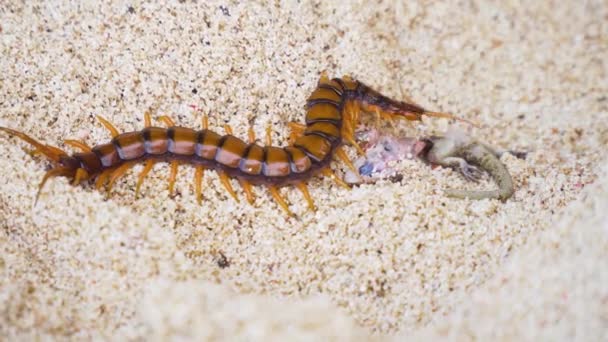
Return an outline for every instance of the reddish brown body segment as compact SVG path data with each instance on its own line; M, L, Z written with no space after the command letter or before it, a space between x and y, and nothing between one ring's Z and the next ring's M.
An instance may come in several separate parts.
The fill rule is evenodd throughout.
M267 184L273 196L288 213L289 209L277 190L277 186L293 183L302 191L310 207L315 207L304 183L312 176L322 170L324 174L332 173L328 166L334 152L350 166L350 162L343 151L339 150L344 140L356 146L353 135L360 111L371 112L383 117L401 117L411 120L420 120L423 115L442 117L453 117L448 114L429 112L414 104L392 100L371 89L362 83L346 77L329 80L324 74L307 101L306 126L299 128L292 145L287 147L261 146L257 145L251 131L249 144L230 134L222 136L208 129L204 119L203 129L198 131L188 128L176 126L169 117L161 117L169 128L150 127L150 116L146 114L146 127L142 130L119 134L112 124L100 117L100 121L111 131L113 138L111 142L90 148L84 143L70 140L72 146L80 147L84 152L70 155L57 148L42 144L20 132L2 127L0 129L26 141L57 164L44 178L40 188L48 178L58 176L72 177L76 183L96 176L98 188L109 180L109 186L135 163L147 161L145 168L139 178L138 187L155 161L166 161L171 163L170 189L173 189L178 165L186 163L196 166L196 190L200 200L201 182L204 169L216 169L220 174L220 179L231 195L236 196L227 177L234 177L240 180L250 202L254 197L249 184ZM226 127L229 134L232 128Z

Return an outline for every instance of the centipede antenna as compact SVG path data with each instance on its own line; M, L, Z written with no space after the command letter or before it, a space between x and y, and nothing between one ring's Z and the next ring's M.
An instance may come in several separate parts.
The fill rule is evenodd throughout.
M0 127L0 130L7 132L9 134L17 137L35 147L35 151L41 153L51 160L55 162L59 162L61 158L67 155L66 152L58 148L48 145L43 144L32 138L24 133L8 128L4 127Z

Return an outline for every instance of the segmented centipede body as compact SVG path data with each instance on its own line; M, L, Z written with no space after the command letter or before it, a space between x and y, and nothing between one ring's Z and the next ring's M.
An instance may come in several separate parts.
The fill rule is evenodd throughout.
M352 168L352 164L341 146L345 141L360 149L354 139L354 131L361 112L375 113L379 118L401 117L410 120L420 120L423 115L439 117L456 118L450 114L430 112L415 104L392 100L360 82L347 77L331 79L323 74L316 88L307 100L305 124L289 123L292 129L291 144L285 147L270 146L269 134L266 140L267 146L258 145L251 129L248 143L234 136L230 127L226 127L227 134L221 135L208 129L207 120L203 118L203 130L197 130L178 126L168 117L161 117L168 128L152 127L149 114L145 114L145 126L143 130L121 133L107 120L98 117L104 126L109 129L113 137L110 142L92 147L81 141L65 140L65 144L78 148L82 152L70 154L56 147L43 144L21 132L4 127L0 129L25 141L34 146L37 152L43 154L54 162L55 166L45 174L39 186L38 194L49 177L64 176L73 179L73 185L96 177L96 188L106 187L109 192L112 184L135 164L145 162L145 166L138 179L136 190L136 195L145 177L155 163L161 161L169 162L171 166L169 188L172 193L179 164L189 164L195 167L195 189L198 202L202 199L201 182L205 168L218 171L222 183L233 197L238 200L228 178L237 178L242 186L250 203L254 200L251 184L264 184L278 203L287 213L292 214L287 203L278 192L277 187L292 183L301 190L310 208L315 208L306 186L307 180L317 173L333 176L329 164L334 154ZM334 175L335 180L342 185L348 185Z

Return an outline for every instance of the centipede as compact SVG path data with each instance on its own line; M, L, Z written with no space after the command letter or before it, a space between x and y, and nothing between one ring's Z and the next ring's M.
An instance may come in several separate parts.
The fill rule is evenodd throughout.
M178 166L186 164L194 167L194 189L198 203L203 203L202 183L205 170L213 170L218 173L221 184L235 201L239 200L230 180L237 179L242 188L249 203L253 204L255 200L252 185L265 186L279 206L289 215L293 215L286 200L279 192L280 187L291 185L300 190L310 210L316 210L313 199L308 190L308 180L317 175L332 177L341 187L350 187L331 170L330 163L335 157L358 174L344 149L344 145L351 144L359 153L364 153L355 140L354 133L362 113L376 115L377 119L404 119L410 121L421 121L423 116L453 119L472 123L449 113L433 112L409 101L397 101L385 96L361 82L347 76L331 79L323 72L317 86L308 98L305 105L306 113L304 123L288 122L291 131L288 145L283 147L272 146L270 131L268 126L264 147L258 144L253 129L249 129L247 142L235 136L230 125L224 126L225 134L221 134L209 129L208 116L202 116L202 130L178 126L168 115L158 117L165 127L153 126L149 112L144 113L144 129L120 133L113 124L101 116L96 117L111 134L111 141L91 147L83 140L65 139L63 144L79 151L71 154L57 147L42 143L20 131L0 126L0 130L19 138L34 147L32 153L45 156L52 164L39 183L35 202L49 178L66 177L75 185L90 183L99 191L104 190L109 194L114 183L136 164L145 163L138 177L134 193L137 199L142 183L157 162L169 163L169 194L173 193L177 177Z

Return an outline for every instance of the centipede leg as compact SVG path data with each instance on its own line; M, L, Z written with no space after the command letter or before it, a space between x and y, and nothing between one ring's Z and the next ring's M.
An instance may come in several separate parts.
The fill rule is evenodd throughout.
M174 186L176 181L179 163L179 161L175 161L175 160L170 163L169 188L168 186L169 194L171 196L172 196L174 191Z
M248 130L248 139L250 144L256 143L255 142L255 138L256 140L255 133L252 127L251 126Z
M104 171L100 174L97 177L95 185L96 190L101 190L101 188L105 185L108 178L112 173L115 170L111 169L109 169Z
M364 155L365 155L365 152L360 146L354 139L353 137L349 136L344 136L344 140L345 140L355 148L359 154Z
M83 152L87 153L93 151L89 145L82 141L70 139L65 139L64 141L64 145L65 144L72 147L80 149Z
M150 160L147 160L142 171L140 172L136 186L135 194L135 198L138 198L141 185L142 185L144 180L147 175L152 169L156 162L156 161L152 159L148 159Z
M151 127L151 116L149 112L147 110L144 114L144 127L149 128L147 127Z
M319 83L320 84L326 84L330 82L330 80L327 72L325 70L323 71L322 71L320 76Z
M253 192L251 183L243 179L239 179L239 183L240 183L246 195L246 198L249 204L253 205L255 200L255 196Z
M28 143L34 147L36 152L34 153L41 153L50 159L55 162L59 162L61 158L67 155L67 153L59 148L48 145L43 144L32 138L26 134L9 128L4 127L0 127L0 130L5 132L13 136L15 136Z
M26 151L32 156L44 155L48 157L49 155L50 154L59 158L63 156L68 154L64 151L56 147L49 145L43 145L45 150L41 150L40 147L36 147L32 150Z
M389 123L393 129L396 129L396 124L394 120L394 117L389 114L383 113L376 109L375 112L378 119L378 120L383 119L389 122Z
M306 125L300 123L294 122L288 122L288 126L290 130L289 139L289 143L292 144L297 138L302 136L306 128Z
M336 176L334 172L328 167L326 167L322 169L322 173L326 176L333 179L337 184L347 189L350 189L350 186L340 178Z
M107 187L107 193L109 197L109 195L113 186L113 185L117 179L124 175L135 163L131 162L128 162L123 164L114 170L110 176L109 179Z
M112 137L115 137L119 135L119 131L114 127L112 123L101 116L99 115L96 116L96 117L105 128L110 131Z
M272 185L269 185L268 188L272 196L282 208L286 211L288 215L293 216L293 214L290 210L287 203L286 202L280 194L276 186Z
M359 172L353 164L352 162L342 147L338 147L336 150L336 156L342 161L357 175L359 175Z
M200 206L202 203L202 182L204 175L204 169L201 165L197 165L195 169L195 192L197 201Z
M50 170L46 172L41 181L38 187L38 190L35 199L35 204L38 201L41 191L46 183L48 179L61 176L69 176L74 174L74 170L67 168L62 167L58 167Z
M223 171L218 171L218 174L220 178L220 180L222 184L229 193L235 200L237 202L239 202L238 198L236 194L231 185L229 176Z
M89 174L88 173L85 169L81 168L78 168L76 171L72 184L73 185L78 185L80 182L89 178Z
M173 119L166 115L163 115L159 117L159 120L163 122L167 127L172 127L176 126L175 121L174 123Z
M354 126L358 119L358 114L359 110L355 104L349 104L344 111L345 117L344 115L343 126L341 130L342 138L354 147L360 155L365 155L365 152L363 150L355 140L354 137Z
M208 129L209 126L208 117L207 115L202 115L201 120L202 128L204 129Z
M296 187L300 190L304 197L307 202L309 209L313 211L317 209L316 208L314 204L314 202L308 190L307 186L305 182L298 182L300 183L296 183Z
M233 131L231 126L227 124L224 125L224 129L226 133L226 134L233 135Z
M374 113L375 113L375 122L376 128L379 128L381 125L381 121L382 117L379 111L376 110Z
M272 144L272 132L271 127L269 124L266 128L266 144L267 146L271 146Z

